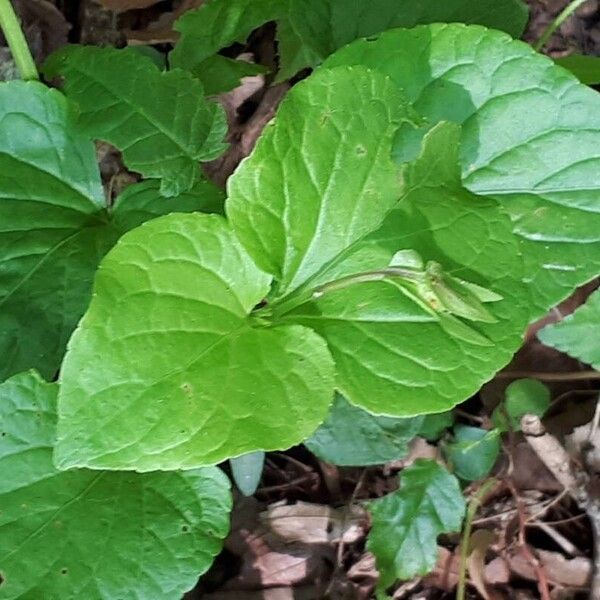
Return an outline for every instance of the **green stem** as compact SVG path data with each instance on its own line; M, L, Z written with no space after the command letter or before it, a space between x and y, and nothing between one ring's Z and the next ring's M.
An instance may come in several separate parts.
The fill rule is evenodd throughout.
M13 57L21 76L25 80L38 80L39 77L36 66L17 17L10 0L0 0L0 27L4 34Z
M468 507L460 547L460 554L459 577L456 595L456 600L465 600L466 588L466 583L467 561L469 554L471 534L473 520L484 498L494 486L498 483L496 479L490 479L481 486L473 496Z
M549 25L534 46L534 49L539 52L545 45L554 33L577 9L580 6L588 0L573 0Z
M276 317L280 317L287 313L312 300L315 300L330 292L344 289L360 283L379 281L389 278L401 278L416 282L422 282L424 278L424 274L414 270L397 267L388 267L383 269L357 273L337 279L307 290L298 291L278 303L274 304L269 308L269 312Z

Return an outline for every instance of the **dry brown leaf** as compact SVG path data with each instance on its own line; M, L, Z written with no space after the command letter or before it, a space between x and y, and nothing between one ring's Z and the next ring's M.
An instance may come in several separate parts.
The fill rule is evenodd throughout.
M511 575L509 569L505 560L500 557L496 557L487 564L485 568L485 580L487 584L491 586L498 585L506 585L510 580Z
M200 7L204 0L183 0L176 10L164 13L146 29L140 30L126 30L124 33L128 43L132 45L142 44L176 43L179 34L173 28L174 23L181 15L190 10ZM116 2L118 0L106 0Z
M458 576L460 565L460 559L457 553L454 553L439 545L438 550L438 560L435 569L423 579L426 584L447 592L453 591L456 587L458 583Z
M578 557L567 559L560 553L541 550L536 551L540 564L545 571L549 581L554 584L566 587L571 587L584 588L588 586L592 571L592 563L588 558ZM522 553L519 552L508 557L509 568L516 574L521 577L532 581L536 581L536 574L531 564L523 557Z
M485 574L485 563L486 553L495 540L495 535L492 531L484 529L479 529L472 534L470 541L471 552L467 560L467 567L470 579L472 584L477 590L484 600L491 600L486 587Z
M266 511L260 515L262 523L282 540L288 543L321 544L343 541L347 543L353 543L365 535L365 531L368 520L366 513L361 507L354 506L335 509L330 506L301 502L291 505L273 504Z
M319 597L319 591L313 586L300 587L302 588L282 587L252 591L221 591L210 594L204 594L202 597L206 600L314 600Z

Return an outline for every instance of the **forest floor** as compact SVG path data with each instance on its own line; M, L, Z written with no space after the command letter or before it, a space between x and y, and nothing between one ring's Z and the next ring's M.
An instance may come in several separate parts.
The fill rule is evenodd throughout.
M420 457L441 459L439 446L418 438L407 457L394 463L366 468L340 468L322 462L302 446L283 453L269 453L260 487L250 499L236 494L231 533L222 554L194 590L185 595L187 600L313 600L322 598L360 600L373 598L377 575L373 558L364 548L370 522L362 501L383 496L397 486L397 473ZM474 521L479 546L469 562L469 598L529 600L546 596L555 599L586 598L593 565L593 539L588 517L575 505L521 434L504 438L502 456L493 471L498 483L485 497ZM118 14L100 7L94 0L15 0L26 25L28 37L38 61L68 41L95 44L151 43L165 49L175 38L170 25L183 10L200 4L200 0L160 1L146 8ZM597 403L599 382L581 377L590 368L542 345L535 338L539 323L531 327L523 346L509 366L456 411L458 421L489 427L491 413L511 381L520 377L542 377L552 392L552 406L544 422L547 429L560 440L592 419ZM221 98L228 112L232 145L226 156L208 167L208 174L222 184L243 156L247 154L265 124L271 118L290 83L267 87L263 78L254 79ZM458 569L458 535L440 538L438 565L430 575L397 585L394 599L428 600L454 598ZM600 0L589 0L559 29L544 50L554 57L576 52L600 56ZM534 42L568 2L564 0L528 0L533 13L524 39ZM115 191L133 179L122 167L117 153L106 145L99 146L104 179L116 185ZM251 47L242 49L269 60L273 32L267 28L253 36ZM591 284L548 315L544 322L559 320L582 303L593 288ZM0 78L10 77L13 70L7 50L0 47Z

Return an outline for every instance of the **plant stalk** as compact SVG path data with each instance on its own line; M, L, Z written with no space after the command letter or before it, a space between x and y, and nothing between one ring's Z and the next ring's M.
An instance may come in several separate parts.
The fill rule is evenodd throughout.
M36 65L30 51L19 21L10 0L0 0L0 27L6 39L17 67L23 80L38 80L39 77Z
M534 46L535 51L540 52L555 32L577 9L580 6L588 0L573 0L549 25Z
M474 518L484 498L498 482L496 479L490 479L481 486L473 496L469 504L465 521L462 538L460 544L460 556L459 577L456 595L456 600L465 600L466 588L466 583L467 561L469 554L472 526Z

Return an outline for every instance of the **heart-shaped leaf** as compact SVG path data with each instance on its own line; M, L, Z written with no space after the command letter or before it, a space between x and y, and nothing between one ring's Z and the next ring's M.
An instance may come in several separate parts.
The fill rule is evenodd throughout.
M210 565L228 531L228 515L231 505L228 480L220 470L211 468L175 473L118 473L83 470L57 471L51 461L55 434L57 385L44 383L35 373L23 373L0 385L0 506L0 598L85 598L91 600L134 597L167 600L180 597Z
M297 325L274 327L249 314L269 290L270 277L256 268L222 217L196 214L177 214L154 220L125 235L101 263L95 280L93 301L72 338L61 372L58 436L56 458L59 467L83 466L140 470L190 468L254 451L286 448L308 436L324 418L333 396L333 364L324 342L309 329Z
M110 209L106 207L92 143L76 132L66 101L59 93L37 83L11 82L0 87L0 116L3 134L0 140L0 325L1 379L28 368L35 368L48 378L56 375L68 338L89 302L94 272L101 258L124 232L149 219L172 211L217 210L223 195L210 184L200 183L189 193L172 200L161 198L156 184L150 182L128 188Z
M305 443L309 450L323 460L336 465L349 466L375 465L402 458L408 453L410 441L420 433L425 417L401 418L378 417L348 403L341 395L337 395L327 419Z
M180 71L161 72L151 59L130 48L122 50L112 48L82 47L73 46L61 49L49 58L45 66L47 76L62 75L65 79L65 91L68 97L78 105L80 112L78 124L82 131L93 138L107 141L123 151L123 158L128 167L142 175L161 179L161 192L166 196L173 196L191 189L200 174L198 162L214 159L227 148L223 142L227 128L224 111L220 105L205 99L202 85L188 73Z
M322 71L296 87L281 106L274 124L264 132L251 156L242 163L228 182L227 214L237 235L257 264L276 278L277 286L274 297L280 299L300 287L310 285L327 266L354 243L377 228L400 197L398 172L390 157L392 137L402 121L411 119L412 113L392 84L386 78L359 68L340 68L334 72Z
M501 367L508 362L520 343L529 318L529 296L521 281L522 261L510 221L493 200L475 196L461 186L457 159L459 127L445 122L425 136L422 154L418 160L404 169L404 197L389 214L381 228L354 246L354 252L320 275L326 281L310 299L277 318L284 322L297 322L313 328L326 339L336 362L338 387L350 402L376 414L406 416L443 411L472 394ZM453 275L491 290L503 299L484 303L494 321L468 320L446 308L434 311L424 298L419 301L394 277L381 277L396 252L404 248L413 248L422 256L438 262ZM354 280L355 284L343 287L338 283Z
M304 68L316 66L337 49L358 38L374 35L393 27L410 27L423 23L450 22L476 23L505 31L516 37L522 34L527 21L528 8L521 0L479 0L475 2L455 0L355 0L350 3L346 0L210 0L197 9L186 13L177 22L175 27L182 35L170 58L173 66L189 69L202 69L205 61L221 49L235 42L243 42L253 30L270 21L276 21L281 68L279 79L289 78Z
M380 573L380 588L385 589L397 579L410 579L417 575L426 574L434 568L437 557L437 535L460 530L465 510L465 501L456 478L435 462L430 460L418 460L410 467L402 471L400 489L369 505L373 523L368 539L368 548L376 557L377 567Z
M512 40L504 34L475 26L449 25L430 25L408 30L395 30L384 33L376 39L357 41L327 60L327 66L364 65L389 75L409 98L415 109L434 123L447 119L462 124L461 159L463 182L472 192L498 199L511 216L514 231L519 237L525 264L524 276L532 296L532 319L542 314L570 293L574 287L595 276L600 270L600 155L600 96L547 58L537 54L526 44ZM406 138L398 136L396 152L403 157Z
M539 339L545 344L566 353L571 356L591 365L596 368L600 368L600 292L596 291L592 294L584 305L580 307L573 313L560 322L546 326L538 334Z

